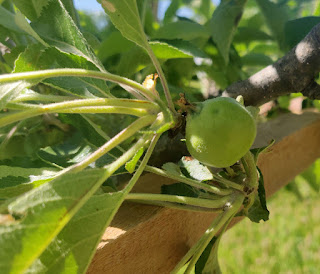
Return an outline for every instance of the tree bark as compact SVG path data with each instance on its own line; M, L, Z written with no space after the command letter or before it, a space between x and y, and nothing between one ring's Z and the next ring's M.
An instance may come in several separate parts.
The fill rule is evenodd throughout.
M286 55L273 64L261 70L246 80L237 82L228 86L221 96L231 97L235 98L239 95L243 96L246 105L253 105L257 106L283 95L300 92L311 99L320 99L320 86L315 82L315 78L318 76L320 69L320 23L313 28L303 40Z

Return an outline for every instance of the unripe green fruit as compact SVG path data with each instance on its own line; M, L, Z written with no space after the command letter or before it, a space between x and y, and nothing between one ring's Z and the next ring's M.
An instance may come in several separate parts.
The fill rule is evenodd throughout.
M186 125L186 143L188 150L192 157L207 165L217 167L227 167L234 164L247 153L253 143L256 136L256 125L254 119L248 110L234 99L223 97L210 99L199 104L194 112L188 114Z

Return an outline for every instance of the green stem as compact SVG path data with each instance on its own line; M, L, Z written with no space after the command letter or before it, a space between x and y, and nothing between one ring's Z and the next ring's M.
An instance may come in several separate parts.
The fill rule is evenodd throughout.
M17 73L0 75L0 83L8 82L12 82L22 80L27 80L44 79L54 77L67 77L69 76L84 77L100 79L113 82L130 87L138 91L147 98L152 101L154 101L155 97L151 91L144 87L140 84L132 80L120 76L105 72L95 71L82 69L68 68L62 69L53 69L36 71Z
M145 170L149 172L175 180L181 182L185 183L191 186L205 190L211 193L212 193L223 196L229 195L233 192L229 189L222 189L191 179L181 176L173 174L168 173L165 171L161 169L155 167L149 166L147 166Z
M126 198L129 194L130 195L129 193L132 189L136 182L139 178L144 170L151 156L156 144L159 139L161 135L162 134L156 134L151 141L151 144L150 144L146 153L138 168L126 187L123 192L126 194Z
M219 176L215 174L213 174L213 176L214 180L215 180L229 188L231 188L241 191L243 191L243 186L227 179L221 176Z
M29 118L40 115L46 113L60 112L67 111L66 113L70 113L72 108L82 107L87 106L95 107L96 106L104 106L108 105L110 108L108 113L123 113L135 115L135 114L139 114L138 116L144 115L148 113L152 113L156 114L159 110L159 107L154 103L146 101L133 100L127 99L90 99L76 100L64 102L45 105L36 105L28 104L25 106L31 109L12 114L5 115L0 118L0 126L4 126L9 124L20 120ZM130 109L136 107L146 109L146 111L140 110L135 110L130 113ZM12 103L7 105L10 107L17 107L17 104L12 104ZM94 108L89 112L94 114ZM75 109L72 113L76 113ZM78 109L80 113L84 113L82 112Z
M177 265L171 273L178 273L181 267L183 267L189 260L192 257L185 273L190 273L205 248L211 240L226 222L235 215L243 203L244 197L241 193L235 193L233 201L230 202L230 206L226 207L224 211L217 217L214 220L203 236L200 239L187 253Z
M149 200L151 201L145 200L133 200L129 202L136 202L146 204L163 207L181 210L187 211L200 212L217 212L221 211L221 208L207 208L195 206L193 206L182 204L173 203L171 202L157 201Z
M247 180L245 181L245 185L250 188L257 188L258 186L258 174L256 166L256 163L253 155L249 150L243 157L241 160L242 163L244 168L247 175Z
M56 102L62 102L75 99L75 97L69 96L51 95L47 95L35 93L31 93L33 94L20 95L12 100L11 102L17 102L32 101L36 101L51 102L49 101Z
M211 272L209 271L216 273L221 273L220 266L219 268L218 254L219 244L221 240L224 233L225 232L234 216L232 216L224 225L220 231L220 232L215 241L210 254L209 256L211 257L210 262L208 262L203 270L203 273L208 273L208 271ZM213 257L214 259L211 258Z
M227 167L225 168L230 177L235 177L236 173L234 171L231 167Z
M150 46L147 49L147 51L156 69L162 85L169 108L172 112L172 113L176 114L176 112L171 96L169 89L168 84L165 77L164 73L158 60L154 54Z
M159 194L134 193L132 193L127 196L127 200L151 201L169 202L174 203L200 207L207 208L212 208L219 209L223 208L226 203L230 200L230 196L221 197L221 198L214 200L197 198L182 196L175 195Z
M83 113L81 114L88 113L95 113L116 114L123 114L132 115L134 116L141 117L149 114L147 110L143 109L139 109L123 107L114 107L106 106L108 107L99 106L97 107L84 107L72 108L59 111L59 113Z
M79 163L72 166L64 170L63 169L63 173L68 172L71 170L74 172L77 172L82 170L101 157L115 147L136 133L141 129L151 124L156 118L156 116L152 115L148 115L150 116L145 116L138 119L111 139L97 150L94 152L84 160Z

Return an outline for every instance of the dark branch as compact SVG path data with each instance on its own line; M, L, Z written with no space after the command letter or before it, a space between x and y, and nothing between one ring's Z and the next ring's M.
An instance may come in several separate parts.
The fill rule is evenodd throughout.
M313 28L303 40L286 55L275 63L261 70L246 80L237 82L231 85L223 92L223 96L236 97L239 95L243 96L246 105L259 105L276 98L279 96L295 92L301 92L312 99L320 99L320 88L314 81L320 70L320 23Z

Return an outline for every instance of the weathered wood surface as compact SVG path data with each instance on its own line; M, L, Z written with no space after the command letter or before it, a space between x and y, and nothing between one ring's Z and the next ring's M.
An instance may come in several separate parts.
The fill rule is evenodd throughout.
M93 274L102 273L131 273L168 273L203 233L215 217L215 213L205 213L189 212L132 203L125 203L121 208L110 226L106 231L96 253L88 272ZM254 147L265 146L272 138L277 141L268 153L262 154L259 158L258 165L264 176L267 198L290 181L320 157L320 114L309 112L300 115L287 114L259 126L257 139ZM159 192L161 185L173 183L168 179L150 174L145 174L135 189L136 192ZM232 223L238 222L239 218Z

